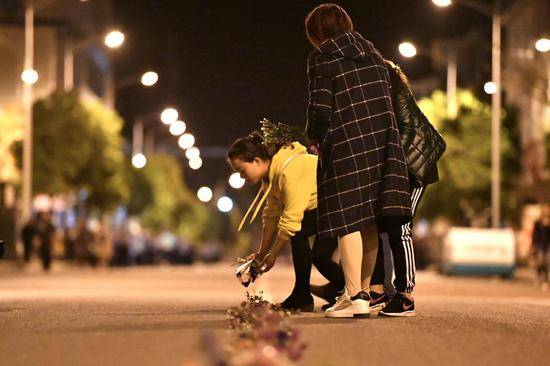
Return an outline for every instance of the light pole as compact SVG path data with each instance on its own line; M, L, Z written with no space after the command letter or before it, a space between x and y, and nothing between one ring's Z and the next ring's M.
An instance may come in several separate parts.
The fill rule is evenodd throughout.
M23 75L33 69L34 59L34 0L26 0L25 11L25 43L24 66L25 71L22 75L23 83L23 93L24 127L23 152L23 177L21 217L21 222L24 224L29 220L32 212L32 138L33 131L32 120L32 87L33 83L28 78L26 81Z
M468 0L454 0L457 4L461 4L469 7L487 16L492 19L492 81L496 87L496 92L492 94L491 133L491 227L495 228L499 227L501 211L500 205L501 187L501 177L500 146L501 102L502 95L501 84L501 45L502 13L501 0L495 0L492 8L485 4L476 1ZM431 0L434 4L440 7L445 7L453 4L453 0Z
M447 97L447 116L452 119L456 118L458 109L457 104L457 98L456 94L457 90L457 69L456 52L453 50L449 50L446 58L447 66L447 83L446 87L447 89L446 93ZM410 42L401 42L398 47L399 51L403 57L410 58L415 57L418 53L418 47ZM420 47L420 54L429 56L429 51Z

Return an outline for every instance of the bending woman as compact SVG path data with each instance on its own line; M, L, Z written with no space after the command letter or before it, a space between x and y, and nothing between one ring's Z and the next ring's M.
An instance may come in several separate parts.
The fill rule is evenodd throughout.
M295 274L295 286L289 297L280 304L288 310L313 311L314 303L311 295L310 280L312 261L319 271L332 283L334 288L343 289L344 279L341 267L330 259L337 246L337 240L328 238L320 242L316 236L312 250L307 239L317 234L317 191L316 178L317 156L309 154L304 146L295 141L282 141L271 144L264 144L263 136L258 131L247 136L236 140L231 147L228 156L229 162L234 171L239 173L248 184L254 185L261 181L262 187L241 223L239 231L252 210L254 210L250 223L253 221L264 201L262 239L256 257L268 271L273 267L282 249L290 242L292 249L292 255Z

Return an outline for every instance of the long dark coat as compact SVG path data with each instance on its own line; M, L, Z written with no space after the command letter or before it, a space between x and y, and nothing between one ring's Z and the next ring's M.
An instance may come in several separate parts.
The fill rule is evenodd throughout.
M372 44L356 32L347 32L323 43L320 48L313 51L308 58L309 94L308 121L305 134L320 143L320 156L317 176L318 194L318 229L320 236L342 236L359 230L366 225L377 224L381 225L390 221L394 224L406 222L411 218L411 204L406 163L392 106L388 71L382 57Z

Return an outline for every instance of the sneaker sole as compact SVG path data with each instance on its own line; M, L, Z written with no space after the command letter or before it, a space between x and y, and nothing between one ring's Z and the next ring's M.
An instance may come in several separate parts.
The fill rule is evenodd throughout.
M347 312L341 311L337 311L339 312L326 312L325 315L326 317L331 318L353 318L355 314L354 315L353 311L345 311Z
M394 317L410 317L415 316L415 312L413 309L412 311L408 311L397 313L388 313L381 311L380 314L385 316Z
M386 304L387 303L379 303L381 304L371 305L370 307L371 311L381 310Z

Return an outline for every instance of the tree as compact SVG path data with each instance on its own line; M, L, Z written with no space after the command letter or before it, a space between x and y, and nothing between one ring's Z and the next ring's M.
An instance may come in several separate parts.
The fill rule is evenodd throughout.
M419 101L420 108L443 135L447 144L447 149L439 164L440 182L429 187L421 206L420 215L426 217L443 216L458 224L466 222L475 225L484 225L489 218L491 197L491 108L477 99L472 92L462 90L457 93L459 112L456 119L446 119L446 95L441 91L434 92L430 98L425 98ZM514 207L513 191L517 177L517 171L514 167L519 165L515 147L511 140L509 127L514 124L510 122L503 124L501 131L502 177L502 206L505 213Z
M156 154L148 157L147 165L139 170L131 169L131 197L128 203L128 210L129 214L138 216L141 220L142 224L154 232L158 232L167 229L193 242L207 240L216 235L218 223L210 208L197 200L196 196L184 185L184 176L180 164L176 158L166 154Z
M22 112L20 109L13 106L7 106L0 109L0 138L0 183L16 183L20 178L20 172L17 166L12 150L14 143L21 140L23 136L23 119Z
M77 92L68 92L56 91L46 99L36 102L33 108L33 192L55 195L73 192L85 189L88 194L88 206L104 211L109 210L125 200L128 194L124 180L124 158L120 133L122 126L122 119L115 112L104 105L99 100L91 99L83 100Z

